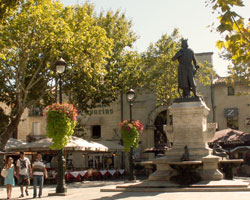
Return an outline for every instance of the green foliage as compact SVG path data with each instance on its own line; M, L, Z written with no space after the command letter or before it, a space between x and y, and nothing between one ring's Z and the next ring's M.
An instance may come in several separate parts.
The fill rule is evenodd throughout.
M127 20L124 13L121 13L119 10L115 12L109 11L107 13L101 12L97 19L98 25L105 29L108 37L113 39L113 45L114 43L113 51L111 57L107 59L107 63L105 66L107 73L105 76L105 85L114 90L119 91L126 91L130 88L134 88L141 87L143 74L142 67L142 62L140 56L137 52L130 50L134 43L138 38L132 29L132 20Z
M139 134L143 131L144 127L139 120L134 121L134 119L131 123L129 120L124 120L124 121L120 123L121 130L123 142L124 142L124 151L127 152L128 152L132 149L133 150L137 148L139 143Z
M46 0L30 0L21 2L17 10L10 15L6 16L4 23L1 24L0 29L0 101L9 106L10 110L9 116L10 122L4 131L0 133L0 138L5 138L2 144L4 145L17 127L20 121L24 109L40 103L43 96L51 91L50 85L54 68L55 60L61 55L61 50L65 49L65 41L72 36L68 34L69 27L62 18L60 13L64 10L63 5L56 1Z
M45 108L45 113L47 117L47 136L53 140L53 145L50 147L53 149L61 149L65 146L66 146L69 141L74 133L74 129L76 125L77 115L78 115L77 111L72 104L63 103L65 104L63 104L55 103L51 105L50 105Z
M63 91L71 97L70 101L82 111L88 111L89 108L93 108L97 104L101 104L106 105L117 99L119 92L125 90L132 85L136 87L140 84L141 59L139 53L128 50L128 47L131 47L136 39L134 32L131 29L131 22L126 19L124 14L122 14L118 11L114 13L109 10L106 14L102 13L98 16L95 14L93 4L86 3L82 6L67 7L64 14L65 18L68 22L75 33L71 40L76 40L74 46L75 50L71 50L64 53L63 57L66 59L70 66L65 77L66 82Z
M113 76L112 64L108 67L109 60L113 56L114 46L121 46L118 54L121 55L121 61L125 54L124 48L131 44L127 42L116 45L118 42L113 39L113 34L107 35L107 31L99 25L99 18L94 14L93 5L86 3L81 6L62 7L64 6L57 1L51 0L30 0L21 2L16 12L6 18L4 23L0 26L0 93L1 91L0 101L11 107L10 117L12 126L18 126L19 118L24 109L43 102L46 105L55 102L54 94L55 86L53 79L58 76L55 73L55 61L62 56L67 61L67 67L66 74L63 75L63 90L70 97L70 101L75 103L82 110L87 110L99 103L109 103L117 98L118 85L113 87L111 82L116 82L121 77L118 72ZM120 34L124 41L128 34L123 32L125 28L120 31L116 31L116 35ZM127 23L125 19L120 21L120 25ZM12 128L8 132L0 133L11 135Z
M14 105L12 111L15 112L38 102L47 91L49 87L48 83L51 79L51 73L53 73L54 62L59 57L60 51L65 46L64 39L70 38L65 31L67 27L60 15L63 9L62 5L48 0L41 1L37 0L35 1L25 1L25 3L21 4L18 12L16 12L10 17L6 19L7 23L1 27L0 34L0 79L3 83L0 88L1 94L0 101L5 103L8 105ZM13 113L14 117L17 113Z
M12 14L18 7L18 5L22 2L24 1L22 0L0 0L0 23L4 21L5 19L6 18Z
M145 87L151 91L156 94L158 104L162 105L167 104L165 105L170 105L171 101L178 96L177 85L178 84L177 79L178 65L176 62L172 62L172 58L178 50L180 43L178 42L181 38L177 29L175 29L171 35L164 34L156 43L150 45L147 50L142 56L145 64L144 66L146 74L146 83Z
M70 140L72 135L73 135L75 126L76 126L76 121L71 120L66 114L58 111L53 110L49 110L47 114L47 136L53 140L53 145L50 147L53 149L63 149L63 147L67 145L67 144Z
M234 7L243 7L244 5L243 0L229 0L225 1L221 0L208 0L206 3L212 7L213 11L217 11L218 15L219 15L218 19L220 23L216 30L221 34L223 34L223 39L217 42L217 46L222 52L222 56L226 59L232 61L232 65L228 67L231 80L236 81L240 81L241 83L250 84L250 23L245 21L243 17L242 17L234 11Z
M131 147L134 149L138 148L139 139L139 135L138 131L135 126L132 125L129 131L128 131L126 127L122 127L121 132L122 133L122 137L124 144L124 151L126 152L130 152L131 148L130 150Z

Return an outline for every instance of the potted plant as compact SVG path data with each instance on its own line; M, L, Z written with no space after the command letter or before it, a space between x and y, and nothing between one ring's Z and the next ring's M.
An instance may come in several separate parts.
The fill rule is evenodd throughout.
M139 139L139 135L141 134L144 127L143 127L142 123L138 120L134 121L136 120L128 121L130 120L124 120L124 121L120 123L121 131L124 144L124 150L125 152L129 152L132 147L132 150L136 149L138 147Z
M45 108L45 113L43 114L47 116L47 122L46 133L48 137L52 139L53 143L54 144L50 147L53 149L63 149L63 147L67 145L67 144L70 140L72 135L73 135L75 126L76 126L77 116L77 111L72 104L62 103L64 104L55 103L51 105L50 105Z

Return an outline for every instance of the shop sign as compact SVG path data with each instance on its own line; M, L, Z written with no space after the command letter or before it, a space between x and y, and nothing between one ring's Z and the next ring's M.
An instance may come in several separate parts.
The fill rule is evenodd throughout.
M238 108L225 108L224 113L225 117L233 117L238 116Z
M110 115L114 113L113 109L107 106L103 105L97 105L95 109L91 109L89 112L90 115Z

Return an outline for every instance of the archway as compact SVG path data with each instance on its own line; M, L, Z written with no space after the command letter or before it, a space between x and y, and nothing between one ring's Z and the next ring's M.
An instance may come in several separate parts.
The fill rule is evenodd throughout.
M154 123L155 128L154 133L154 141L155 149L158 149L163 151L167 145L167 138L166 134L163 129L163 125L166 125L167 123L167 110L165 110L161 112L156 116ZM161 152L160 150L159 152Z

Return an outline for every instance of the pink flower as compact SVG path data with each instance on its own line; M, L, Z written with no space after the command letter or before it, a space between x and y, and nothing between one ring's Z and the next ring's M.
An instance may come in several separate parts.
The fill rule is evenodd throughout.
M126 129L129 133L131 130L130 126L127 126Z
M120 126L121 128L125 128L129 133L134 126L137 130L139 132L137 133L142 133L142 131L144 128L140 121L138 120L134 121L134 119L131 123L127 120L122 121L124 122L120 122Z
M61 113L65 113L71 120L76 121L76 116L78 115L77 110L72 104L66 104L68 103L61 104L55 103L46 107L46 112L44 113L45 115L48 111L53 110L51 111L56 111Z

